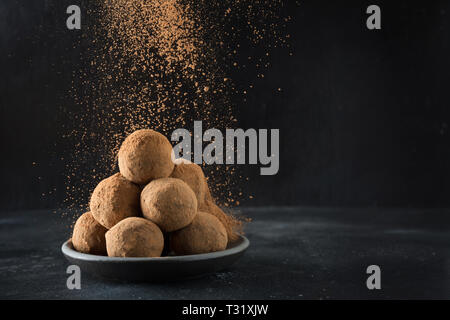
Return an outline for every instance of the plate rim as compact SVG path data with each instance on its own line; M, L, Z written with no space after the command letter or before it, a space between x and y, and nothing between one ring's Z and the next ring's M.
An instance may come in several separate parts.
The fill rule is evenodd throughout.
M214 259L232 255L245 251L249 247L250 243L247 237L240 235L240 243L231 248L215 252L191 255L158 257L112 257L82 253L72 249L72 244L71 239L64 242L61 247L62 253L67 257L88 262L111 262L115 263L132 262L152 262L156 263L179 262L197 261Z

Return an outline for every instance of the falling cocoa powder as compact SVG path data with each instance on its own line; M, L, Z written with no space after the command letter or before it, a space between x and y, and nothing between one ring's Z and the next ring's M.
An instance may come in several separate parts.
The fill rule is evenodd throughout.
M291 19L284 7L284 0L207 0L104 0L89 3L89 20L85 22L80 44L82 65L78 70L74 70L73 87L69 93L77 107L66 111L73 120L73 126L63 128L67 144L72 146L73 152L71 159L64 159L67 175L67 193L66 206L85 208L85 203L99 178L105 177L117 172L117 152L123 139L129 134L139 129L152 128L168 136L175 128L189 128L195 120L202 120L211 128L223 129L236 126L237 106L245 107L247 99L270 67L271 51L278 47L285 47L290 51L289 37L286 26ZM252 197L242 190L248 177L242 175L237 166L224 165L216 167L206 167L205 172L212 182L211 187L218 204L228 207L237 205L240 200ZM246 73L251 65L259 71L256 78L237 84L233 79L233 75L242 72ZM243 56L242 46L248 47L251 56Z

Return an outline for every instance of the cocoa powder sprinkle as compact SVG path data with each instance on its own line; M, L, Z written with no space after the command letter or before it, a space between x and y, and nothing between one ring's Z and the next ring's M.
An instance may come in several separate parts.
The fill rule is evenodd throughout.
M169 137L172 131L178 128L191 129L195 120L202 120L208 127L222 130L236 127L238 108L245 108L245 102L249 95L249 88L253 89L264 76L263 72L269 68L270 51L280 47L290 48L287 26L291 18L284 10L284 0L101 0L92 5L89 10L90 21L86 22L80 46L84 49L81 55L83 66L74 72L73 85L70 95L79 108L69 111L73 120L73 127L67 127L64 136L74 147L73 157L66 160L67 189L66 206L86 208L91 191L99 181L117 172L117 153L121 142L131 133L139 129L154 129ZM204 166L205 174L210 179L212 192L221 205L231 206L248 197L242 189L243 185L237 182L248 180L240 175L239 166ZM232 76L250 65L261 71L249 83L237 85ZM242 44L251 48L252 56L241 49Z

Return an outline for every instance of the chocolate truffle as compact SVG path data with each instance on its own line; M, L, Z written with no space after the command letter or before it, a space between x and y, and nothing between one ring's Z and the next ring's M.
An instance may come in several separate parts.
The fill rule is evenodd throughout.
M105 234L107 231L107 229L97 222L94 218L90 212L86 212L78 218L73 229L72 242L74 249L80 252L89 254L102 255L106 255L106 249Z
M162 232L154 223L143 218L135 217L131 217L123 220L117 224L106 233L106 244L108 256L113 257L160 257L164 246L164 240Z
M127 137L121 146L118 155L118 161L120 173L127 179L137 184L146 184L154 179L169 177L174 167L172 160L172 146L166 137L156 131L148 129L144 129L136 131Z
M242 228L242 222L232 216L227 214L218 206L214 202L209 200L205 200L199 207L199 210L209 213L215 216L224 226L226 230L228 238L230 242L236 241L239 237L236 231Z
M227 233L225 228L219 220L211 214L199 211L191 224L183 229L171 233L170 240L171 249L178 255L185 255L206 253L225 250L227 246Z
M122 220L126 218L140 215L139 201L140 191L138 186L127 180L118 173L100 182L95 189L91 197L90 204L90 209L93 216L100 224L109 229Z
M207 185L205 176L201 167L194 163L185 164L187 163L176 164L173 173L172 171L171 177L180 179L184 181L194 192L197 198L198 203L203 202L205 198Z
M141 208L144 217L154 222L165 232L171 232L182 228L190 224L196 215L198 206L197 198L192 190L186 183L179 179L171 178L165 178L154 180L145 187L141 194Z

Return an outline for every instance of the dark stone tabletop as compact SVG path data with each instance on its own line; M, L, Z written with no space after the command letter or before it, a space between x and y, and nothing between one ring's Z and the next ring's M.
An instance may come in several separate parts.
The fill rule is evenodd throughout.
M69 290L66 286L66 269L69 264L61 254L60 246L70 235L70 218L50 211L30 211L4 212L0 214L0 298L7 299L299 299L434 298L450 298L450 210L386 209L263 208L242 209L246 216L253 218L253 222L248 225L246 233L251 242L250 248L238 262L227 270L198 279L160 284L115 282L97 278L82 273L82 290ZM366 286L366 268L370 265L378 265L381 269L381 290L368 290Z

